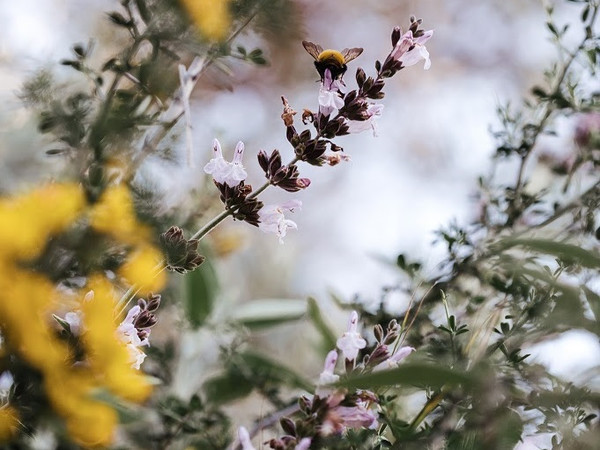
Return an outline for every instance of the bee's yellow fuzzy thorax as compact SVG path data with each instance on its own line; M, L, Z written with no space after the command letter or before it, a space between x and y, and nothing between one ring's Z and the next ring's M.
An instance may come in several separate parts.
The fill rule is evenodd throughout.
M318 61L323 62L329 60L333 60L340 64L341 65L345 64L345 59L341 52L340 52L336 50L329 49L327 49L323 51L318 55Z

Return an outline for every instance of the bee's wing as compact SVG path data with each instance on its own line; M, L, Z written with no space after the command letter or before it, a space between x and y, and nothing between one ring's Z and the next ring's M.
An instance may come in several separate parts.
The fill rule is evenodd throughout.
M341 52L344 58L346 64L356 58L363 52L363 48L346 48Z
M316 60L317 60L319 55L323 52L323 48L319 45L311 42L309 41L302 41L302 44L307 52Z

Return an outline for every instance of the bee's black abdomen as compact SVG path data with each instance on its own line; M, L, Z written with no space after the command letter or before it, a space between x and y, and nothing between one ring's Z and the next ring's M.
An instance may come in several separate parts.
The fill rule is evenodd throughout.
M328 69L330 70L333 81L334 80L341 78L347 69L347 65L343 64L341 65L331 61L327 60L328 61L315 61L314 64L322 80L325 78L325 70Z

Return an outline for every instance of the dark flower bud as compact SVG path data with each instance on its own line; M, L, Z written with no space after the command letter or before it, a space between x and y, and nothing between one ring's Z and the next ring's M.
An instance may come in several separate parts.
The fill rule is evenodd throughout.
M400 27L397 26L393 28L392 35L391 34L392 47L395 47L401 37L402 31Z
M138 330L140 329L149 328L153 326L157 323L157 319L155 315L146 311L142 311L139 315L134 321L134 325Z
M151 312L153 312L157 310L160 305L161 301L161 296L160 294L156 294L150 293L148 297L148 303L147 310Z
M265 151L264 150L260 150L257 156L258 161L261 168L266 172L268 171L268 163L269 159Z
M181 273L193 270L204 262L204 257L197 252L198 240L186 240L183 235L183 229L172 225L165 233L160 234L160 241L166 253L167 269Z
M288 141L291 145L295 147L298 145L299 141L299 137L297 133L295 128L292 126L290 126L286 128L286 137Z
M374 366L385 360L389 357L389 353L387 345L378 345L374 350L370 356L368 361L368 365Z
M299 136L300 141L305 143L310 140L311 136L310 130L304 130Z
M309 414L311 409L312 405L311 401L306 397L305 396L301 396L298 400L298 404L301 411L302 411L306 414Z
M358 88L362 87L363 84L366 78L366 76L365 72L362 68L358 68L356 72L356 77L357 85L360 87Z
M290 435L295 436L296 434L296 428L295 424L291 419L287 417L284 417L280 419L280 424L284 432Z
M377 324L374 328L374 335L377 342L381 343L383 338L384 333L383 328L381 325Z
M283 439L276 439L274 438L270 440L265 443L268 443L270 448L274 450L286 450L287 446L286 445L282 440Z

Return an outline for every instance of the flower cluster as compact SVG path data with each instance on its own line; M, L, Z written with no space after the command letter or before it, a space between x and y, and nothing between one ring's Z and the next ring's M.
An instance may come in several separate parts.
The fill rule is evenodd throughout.
M401 347L391 351L389 346L399 341L400 327L394 319L389 323L386 330L379 324L374 327L375 346L360 359L359 354L367 348L367 341L363 338L358 329L359 316L354 310L350 315L347 331L336 342L337 350L331 350L326 356L323 370L320 374L314 397L303 396L299 400L300 418L293 420L287 417L281 418L280 423L286 435L267 441L271 449L286 450L297 449L310 444L321 445L329 436L340 435L351 429L366 429L375 430L379 427L378 410L380 401L378 395L368 390L359 389L352 391L336 386L341 377L335 373L339 350L344 359L346 374L358 374L396 368L400 362L415 350L411 347ZM253 449L247 430L242 427L239 431L238 440L243 449Z
M195 239L186 240L182 229L176 226L172 226L165 232L160 235L160 241L166 255L166 269L180 273L184 273L195 270L198 266L204 262L205 258L197 252L197 249L199 241Z
M150 328L156 324L157 319L154 314L160 305L161 295L150 294L147 301L143 299L138 299L138 304L131 308L126 317L117 329L121 339L126 345L129 353L131 365L134 369L139 369L146 356L140 347L149 346Z
M258 161L268 181L264 186L253 192L252 187L245 184L247 173L242 163L244 143L238 142L232 162L225 160L219 142L215 139L213 145L214 157L204 166L204 171L212 176L228 215L256 226L265 232L277 234L281 243L288 229L297 229L296 223L286 218L284 214L298 209L302 204L296 200L279 205L265 205L256 198L267 186L277 186L289 192L296 192L310 186L309 178L301 178L296 163L302 161L317 166L327 164L332 166L349 157L341 154L343 148L331 141L336 137L372 129L376 135L375 121L382 113L383 105L373 102L384 97L383 89L385 80L403 68L415 64L421 59L425 59L425 70L430 66L429 55L424 45L434 32L419 30L422 21L412 17L409 29L404 35L398 26L392 33L392 50L382 65L378 60L375 66L377 71L377 77L368 77L361 67L355 72L358 89L348 92L340 74L334 75L329 67L324 69L318 96L319 108L317 114L305 109L301 119L304 125L311 123L315 129L315 135L309 129L299 132L294 124L294 111L283 96L284 109L282 117L286 130L286 138L293 148L295 157L290 163L284 166L279 150L274 150L269 154L262 150L258 153Z
M296 192L309 186L311 181L307 178L299 178L299 171L296 164L283 165L281 156L278 150L274 150L269 156L265 151L261 150L258 155L258 159L259 163L271 185L280 187L289 192Z
M232 215L234 219L246 221L252 225L257 226L263 231L277 234L281 243L289 228L297 229L296 223L284 217L284 211L293 212L301 207L301 202L297 200L280 205L265 205L256 198L256 193L252 194L252 186L244 184L248 174L242 164L244 145L241 141L236 146L234 158L230 163L224 159L219 141L215 139L213 144L214 156L204 168L205 172L212 175L215 184L220 192L220 197L227 211ZM293 192L309 186L310 180L303 178L298 178L298 171L295 165L282 166L280 152L274 151L269 158L263 150L258 155L259 162L265 171L270 184L276 185L288 191Z
M82 446L107 445L112 441L118 419L116 411L110 406L94 397L94 391L104 388L123 400L142 402L151 393L151 386L142 374L132 368L127 346L119 339L118 318L115 309L118 299L115 282L126 281L139 286L142 291L159 290L164 282L164 276L157 275L154 269L160 260L160 252L148 242L149 232L136 220L130 196L125 188L118 186L108 187L98 202L88 205L83 190L75 184L54 184L15 198L0 200L0 259L3 269L0 275L0 287L6 300L0 303L0 330L3 340L3 362L25 364L42 375L44 393L53 409L63 418L70 437ZM118 277L111 280L101 271L88 273L84 289L72 294L56 287L44 273L34 268L36 259L42 257L48 239L83 223L89 224L91 232L104 234L129 248L129 256L116 270ZM27 403L27 389L21 389L19 395L10 396L8 407L2 408L3 422L0 437L6 439L19 431L18 416L30 413L19 405ZM78 335L78 345L74 348L71 341L63 339L52 318L53 312L63 309L74 296L77 300L77 314L71 314L66 322L72 336ZM27 380L16 379L15 383L27 383Z

